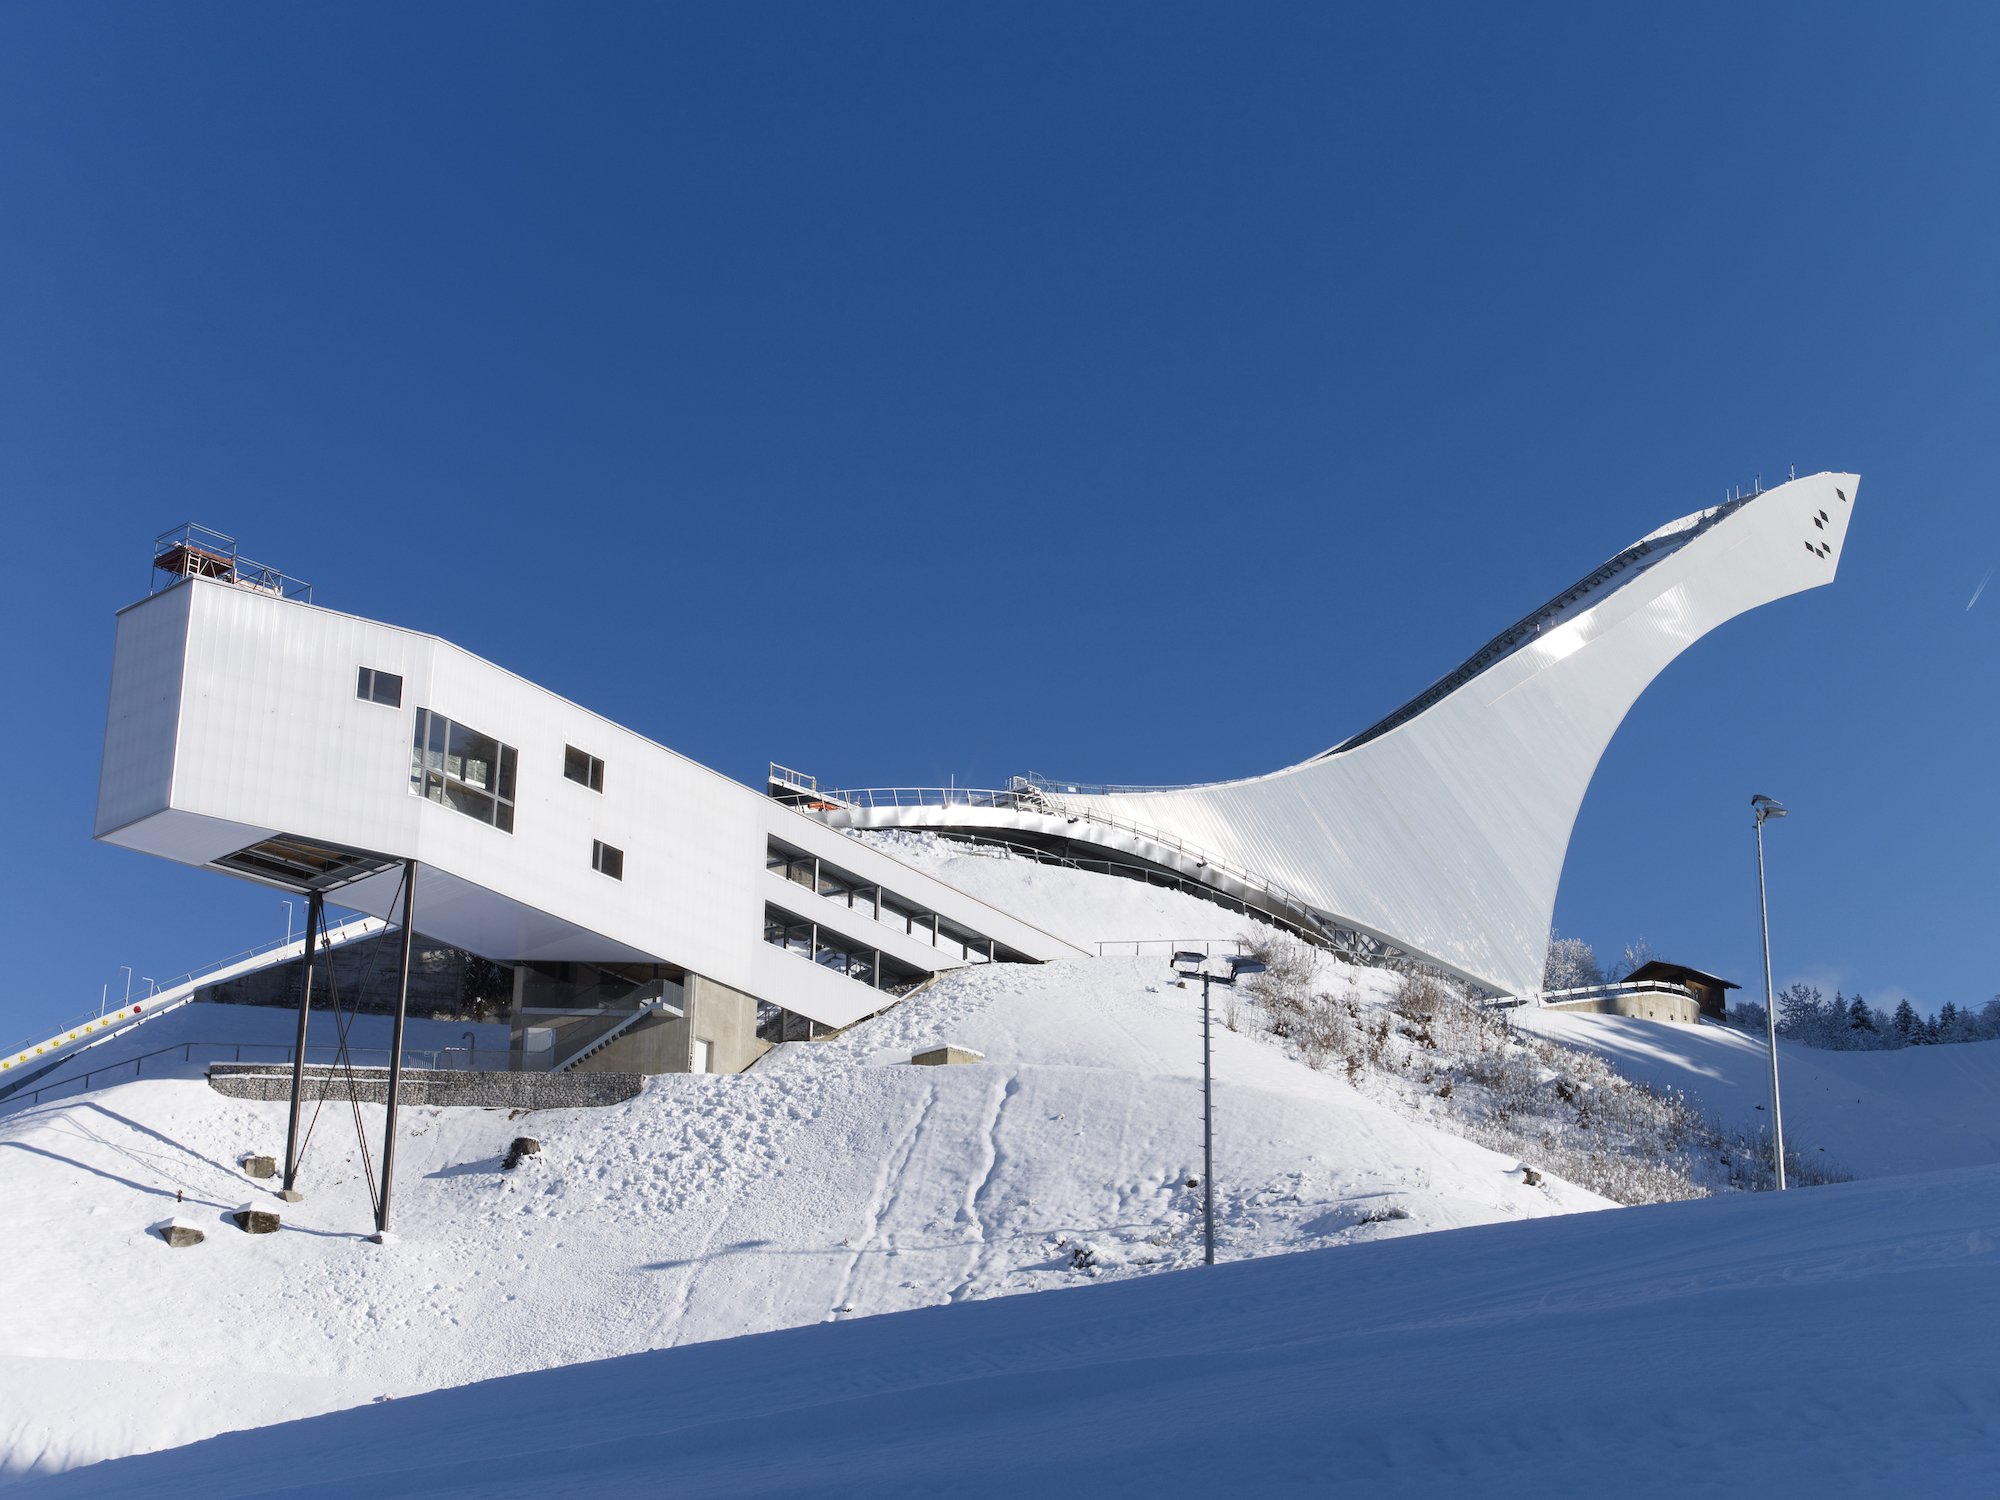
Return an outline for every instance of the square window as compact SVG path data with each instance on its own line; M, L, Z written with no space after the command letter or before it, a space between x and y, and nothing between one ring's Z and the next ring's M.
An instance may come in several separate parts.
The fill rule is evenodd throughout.
M593 856L592 861L594 870L615 879L622 880L623 854L621 850L600 841L593 841Z
M358 699L396 708L401 707L403 680L400 675L365 667L359 669L356 693Z
M566 778L601 793L603 789L603 761L574 747L565 745L564 774Z

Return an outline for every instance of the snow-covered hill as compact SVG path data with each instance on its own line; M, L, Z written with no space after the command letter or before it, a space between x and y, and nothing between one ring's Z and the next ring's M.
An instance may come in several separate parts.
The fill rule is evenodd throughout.
M197 1081L139 1082L0 1121L0 1167L13 1216L7 1274L13 1311L0 1335L0 1442L15 1467L59 1467L289 1417L506 1373L794 1325L1066 1285L1127 1265L1189 1265L1200 1257L1195 1176L1200 1164L1198 993L1166 985L1161 960L1109 959L1087 964L969 970L839 1040L790 1046L744 1077L666 1076L621 1108L535 1114L424 1108L404 1112L396 1244L367 1244L368 1208L348 1116L322 1114L304 1178L309 1201L285 1211L287 1233L248 1238L223 1215L258 1192L234 1165L242 1154L281 1146L284 1106L225 1099ZM1599 1201L1554 1180L1526 1187L1514 1161L1399 1116L1250 1038L1219 1032L1218 1203L1223 1254L1236 1258L1591 1207ZM914 1046L945 1038L985 1052L984 1065L912 1068ZM176 1211L210 1231L202 1247L169 1252L147 1227ZM544 1150L514 1174L498 1169L509 1139L526 1131Z
M238 1170L240 1156L282 1148L284 1106L225 1099L196 1079L145 1080L0 1116L0 1194L10 1209L0 1276L0 1453L14 1478L493 1377L776 1330L1125 1279L1183 1285L1154 1274L1199 1263L1199 991L1174 987L1163 955L1146 956L961 971L836 1040L780 1048L744 1077L663 1077L617 1108L533 1113L423 1108L404 1111L394 1243L376 1247L349 1113L324 1110L283 1234L245 1237L226 1212L269 1191ZM1329 1248L1286 1275L1348 1286L1348 1251L1429 1232L1562 1215L1605 1201L1457 1136L1439 1086L1369 1088L1258 1029L1251 1009L1240 1032L1217 1027L1217 1195L1224 1262ZM1243 918L1183 893L931 843L902 850L968 887L1006 885L1077 942L1229 938ZM1698 1084L1726 1032L1547 1015L1532 1022ZM1597 1242L1554 1239L1518 1262L1516 1290L1529 1300ZM758 1369L750 1355L645 1376L655 1408L672 1409L714 1372ZM912 1068L911 1051L946 1040L985 1054L976 1066ZM1391 988L1385 975L1334 967L1326 979L1377 1007ZM174 1213L208 1231L204 1245L171 1251L149 1228ZM1378 1301L1401 1245L1375 1248L1355 1295ZM1871 1116L1939 1080L1927 1076L1856 1094ZM1935 1122L1984 1114L1990 1092L1929 1101ZM1081 1365L1121 1360L1136 1346L1121 1332L1073 1355ZM1236 1313L1176 1302L1169 1292L1155 1315L1225 1322ZM539 1138L543 1153L505 1174L499 1156L522 1133ZM1042 1316L992 1324L992 1337L1042 1339ZM963 1378L949 1358L913 1372L912 1384ZM253 1026L253 1018L189 1014L182 1027ZM1500 1282L1482 1280L1449 1297L1498 1299ZM1841 1063L1897 1061L1915 1054L1852 1054ZM574 1400L602 1398L582 1374ZM362 1108L373 1141L383 1112ZM1297 1295L1288 1279L1259 1295Z

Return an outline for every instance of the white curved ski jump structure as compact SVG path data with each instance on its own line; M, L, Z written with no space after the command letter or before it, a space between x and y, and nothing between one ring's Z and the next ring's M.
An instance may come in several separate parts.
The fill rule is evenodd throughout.
M1182 789L1053 797L1060 806L1159 829L1281 884L1329 914L1511 994L1538 989L1555 896L1575 818L1600 758L1637 697L1680 652L1708 632L1751 608L1833 581L1859 482L1854 474L1821 473L1670 523L1623 552L1524 620L1389 719L1313 759L1258 778Z
M1634 544L1522 620L1388 718L1311 760L1256 778L1181 788L1083 788L1038 781L1009 807L910 807L843 801L827 820L846 826L1008 827L1039 831L1147 857L1274 911L1303 905L1335 925L1373 936L1492 989L1520 995L1538 988L1558 884L1577 812L1600 758L1631 706L1662 669L1695 640L1748 609L1833 581L1858 483L1854 474L1821 473L1675 520Z

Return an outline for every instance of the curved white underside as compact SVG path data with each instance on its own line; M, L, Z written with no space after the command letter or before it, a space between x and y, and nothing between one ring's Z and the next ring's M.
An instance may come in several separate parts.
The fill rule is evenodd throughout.
M1064 810L1104 813L1172 835L1286 887L1332 916L1389 936L1407 948L1500 990L1518 994L1538 988L1559 879L1581 800L1606 746L1640 693L1689 643L1750 608L1833 581L1858 480L1854 475L1822 473L1766 491L1717 519L1694 515L1652 535L1693 534L1675 549L1554 616L1543 630L1413 716L1377 736L1263 777L1183 789L1048 797Z

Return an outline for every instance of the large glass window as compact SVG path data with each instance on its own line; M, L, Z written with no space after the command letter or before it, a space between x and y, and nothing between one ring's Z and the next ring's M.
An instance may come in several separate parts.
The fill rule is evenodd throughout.
M768 904L765 910L765 941L870 987L898 995L906 993L928 978L926 972Z
M1025 962L1023 955L974 930L955 924L922 906L898 896L851 873L773 838L767 843L767 868L825 899L864 914L922 942L935 946L951 956L975 962L1002 961Z
M515 748L421 707L415 715L410 791L507 832L513 832L517 753Z

